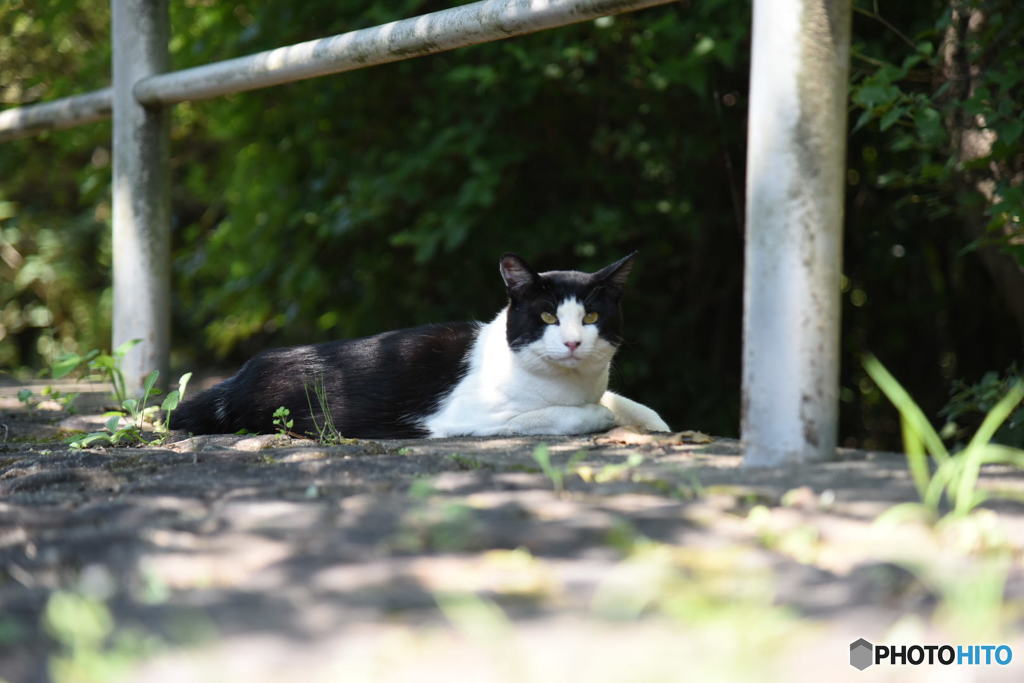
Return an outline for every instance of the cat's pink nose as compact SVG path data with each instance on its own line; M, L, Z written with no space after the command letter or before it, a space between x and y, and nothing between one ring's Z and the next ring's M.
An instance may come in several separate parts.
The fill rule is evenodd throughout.
M581 342L577 341L564 341L565 346L569 348L570 352L573 352L580 346Z

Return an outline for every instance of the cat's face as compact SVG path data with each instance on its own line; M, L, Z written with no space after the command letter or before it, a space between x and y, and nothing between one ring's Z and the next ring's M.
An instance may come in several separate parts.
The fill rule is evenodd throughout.
M610 361L622 339L622 317L620 307L622 290L636 252L592 274L575 271L554 271L537 273L515 254L505 254L500 261L500 271L508 290L507 339L510 348L533 366L551 365L568 369L599 369Z

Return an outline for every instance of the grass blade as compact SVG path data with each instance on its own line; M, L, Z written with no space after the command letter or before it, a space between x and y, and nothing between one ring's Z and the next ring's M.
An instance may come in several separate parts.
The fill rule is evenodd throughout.
M982 464L1005 464L1014 466L1024 468L1024 450L1022 450L998 444L986 444L983 451L982 458Z
M919 407L899 383L873 355L868 354L863 358L862 362L865 369L881 390L897 409L910 428L924 444L929 454L940 463L949 459L949 454L940 437Z
M902 415L900 420L904 446L906 452L909 470L919 496L923 500L926 496L930 475L924 444L917 433Z
M968 445L968 449L988 443L1024 397L1024 381L1017 381L1008 392L988 413Z
M960 457L964 460L963 467L955 494L955 513L962 515L968 513L977 503L974 489L977 482L989 442L995 433L1024 397L1024 382L1017 382L1010 390L988 413L977 431Z
M536 446L531 455L541 468L542 472L550 479L556 492L561 492L563 483L562 472L552 465L550 457L550 451L547 445L542 443Z

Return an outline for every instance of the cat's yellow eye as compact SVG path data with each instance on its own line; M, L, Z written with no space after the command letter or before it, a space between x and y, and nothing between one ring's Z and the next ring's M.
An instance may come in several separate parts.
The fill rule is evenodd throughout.
M583 324L592 324L596 323L599 318L599 314L596 312L589 312L584 315L583 320Z
M543 322L550 325L552 324L556 324L558 321L557 317L553 314L546 311L542 312L540 316Z

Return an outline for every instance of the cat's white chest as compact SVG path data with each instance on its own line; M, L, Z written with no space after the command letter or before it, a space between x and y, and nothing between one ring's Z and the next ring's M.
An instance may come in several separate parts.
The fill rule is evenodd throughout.
M608 385L608 361L572 371L554 368L546 369L525 361L508 347L505 337L505 313L501 312L495 320L483 327L470 355L468 372L443 401L437 411L422 420L422 424L433 437L464 435L485 435L506 433L508 425L521 416L559 406L568 407L594 405L600 401Z

